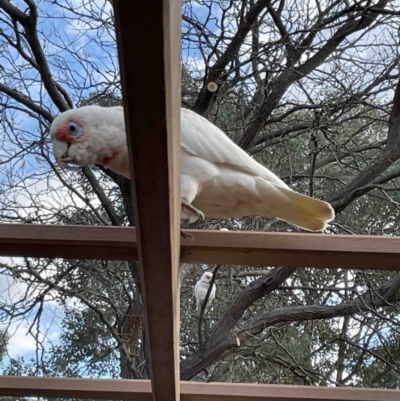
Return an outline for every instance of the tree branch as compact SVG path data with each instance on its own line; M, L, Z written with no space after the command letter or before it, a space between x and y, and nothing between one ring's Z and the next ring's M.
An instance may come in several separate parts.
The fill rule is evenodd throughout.
M206 296L202 305L199 318L198 325L198 329L199 347L200 351L203 347L202 334L201 336L202 330L201 331L202 327L204 313L213 287L216 279L216 275L221 265L217 265L214 270L213 272L213 276L209 285L209 287L207 291Z
M122 223L122 218L120 217L102 188L90 167L83 167L82 170L84 175L87 179L91 185L94 191L98 197L102 205L110 220L114 226L120 226Z
M308 305L284 307L263 313L249 319L235 332L232 329L227 332L221 329L221 335L217 335L217 328L214 329L209 341L205 345L203 354L195 353L191 359L182 361L181 366L181 380L188 380L213 363L228 355L238 348L237 339L238 337L241 345L265 329L279 323L288 323L298 321L328 319L341 316L346 316L354 314L361 311L369 310L370 308L387 307L389 303L398 300L397 295L400 288L400 274L397 274L394 278L390 279L379 288L372 293L368 292L351 301L345 302L335 306ZM227 312L235 305L235 298ZM244 295L249 289L243 292ZM241 294L236 298L241 298Z
M230 42L225 51L219 58L215 64L210 68L209 73L203 87L200 92L192 108L192 110L204 116L217 92L210 92L208 89L208 84L212 82L218 85L219 79L223 73L225 68L237 55L246 37L260 13L267 7L268 0L260 0L251 7L238 28L236 33Z
M389 120L389 125L387 138L387 142L385 148L375 162L367 167L344 188L338 193L331 198L330 202L335 209L336 213L340 212L353 201L367 192L368 184L370 183L383 172L389 168L392 164L400 158L400 81L399 79L395 92L392 111Z
M312 72L316 68L323 63L326 58L332 54L343 40L350 35L371 25L380 13L374 12L370 13L366 12L358 20L350 19L340 28L336 32L318 52L304 63L295 69L290 68L286 69L276 78L269 84L269 92L261 108L255 112L253 119L253 123L247 128L239 143L243 149L249 149L253 144L255 139L259 133L265 126L271 114L278 104L289 87L295 82L301 79ZM387 0L380 0L376 7L378 9L383 8L387 4ZM304 40L301 47L303 53L306 48ZM310 42L307 46L311 46Z
M219 344L224 342L226 338L229 338L234 327L245 311L249 307L257 300L273 291L277 288L291 275L295 268L284 268L280 267L273 270L265 276L255 281L233 299L228 307L214 328L207 343L205 343L203 349L196 352L190 360L182 361L181 368L181 380L187 380L192 377L210 364L219 359L223 350L220 352Z
M108 169L101 165L95 165L103 172L114 181L117 183L121 192L123 199L125 209L127 212L128 219L131 226L135 226L134 218L133 201L131 193L130 180L116 173L109 169Z
M73 107L72 101L68 94L53 78L46 56L40 43L37 31L37 21L38 17L36 4L31 0L25 0L29 7L30 12L29 15L24 14L16 7L11 5L10 1L4 0L0 0L0 8L6 11L11 18L16 20L24 27L27 41L28 42L36 62L44 85L51 99L61 112Z
M331 163L343 160L343 159L354 156L354 154L364 152L370 150L380 150L387 142L387 140L383 140L379 142L372 144L364 145L354 148L343 151L339 150L340 154L333 154L327 157L319 162L315 164L315 171ZM290 178L294 180L298 177L302 177L310 175L310 168Z
M31 100L30 98L24 95L16 90L9 87L0 82L0 92L2 92L16 101L22 104L34 112L40 115L50 123L52 122L53 118L52 114L47 110Z

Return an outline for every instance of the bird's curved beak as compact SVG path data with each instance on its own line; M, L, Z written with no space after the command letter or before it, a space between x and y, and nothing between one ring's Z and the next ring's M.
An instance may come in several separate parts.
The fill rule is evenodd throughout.
M64 163L70 161L68 156L68 152L70 145L70 143L56 139L53 139L53 150L57 164L59 165L61 169L64 169Z

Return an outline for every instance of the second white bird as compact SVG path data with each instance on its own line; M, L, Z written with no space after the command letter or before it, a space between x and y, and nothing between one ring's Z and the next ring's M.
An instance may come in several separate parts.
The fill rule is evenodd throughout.
M203 304L205 300L207 292L209 288L213 274L209 272L205 272L202 276L200 280L196 283L194 291L194 295L196 299L197 310L200 312ZM208 304L212 302L214 300L216 291L216 286L214 283L213 286L209 296L208 303Z

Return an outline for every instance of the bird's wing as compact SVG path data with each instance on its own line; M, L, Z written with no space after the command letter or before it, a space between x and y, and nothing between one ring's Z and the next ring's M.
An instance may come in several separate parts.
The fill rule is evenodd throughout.
M197 281L195 286L194 289L194 295L197 299L198 295L200 288L201 284L201 280L200 280L198 281Z
M227 137L220 129L198 114L186 109L182 109L181 116L181 125L182 129L181 142L182 150L214 164L223 164L232 168L251 175L260 176L271 183L280 187L290 188L273 173L252 158L243 150Z
M198 193L192 204L209 217L220 218L229 218L255 215L264 216L273 216L309 230L316 231L324 229L329 221L334 219L334 211L328 203L297 193L292 190L274 174L253 159L233 142L218 128L199 115L183 108L181 113L182 123L182 130L181 143L183 156L188 155L188 157L182 157L182 172L198 179L203 187ZM208 173L209 179L202 179L201 173L206 176L203 169L197 167L207 165L217 170L217 174Z

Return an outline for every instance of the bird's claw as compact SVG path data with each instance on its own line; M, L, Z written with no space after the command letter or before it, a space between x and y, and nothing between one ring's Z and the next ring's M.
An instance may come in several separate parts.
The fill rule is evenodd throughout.
M65 167L67 163L74 163L75 159L75 157L73 156L69 156L67 155L62 157L56 158L56 161L61 170L65 171Z
M193 241L194 239L194 237L189 233L187 233L181 229L180 231L181 235L184 239L187 239L189 236Z
M205 216L203 212L202 212L196 208L185 199L183 197L181 200L182 207L190 211L196 215L203 221L205 220Z

